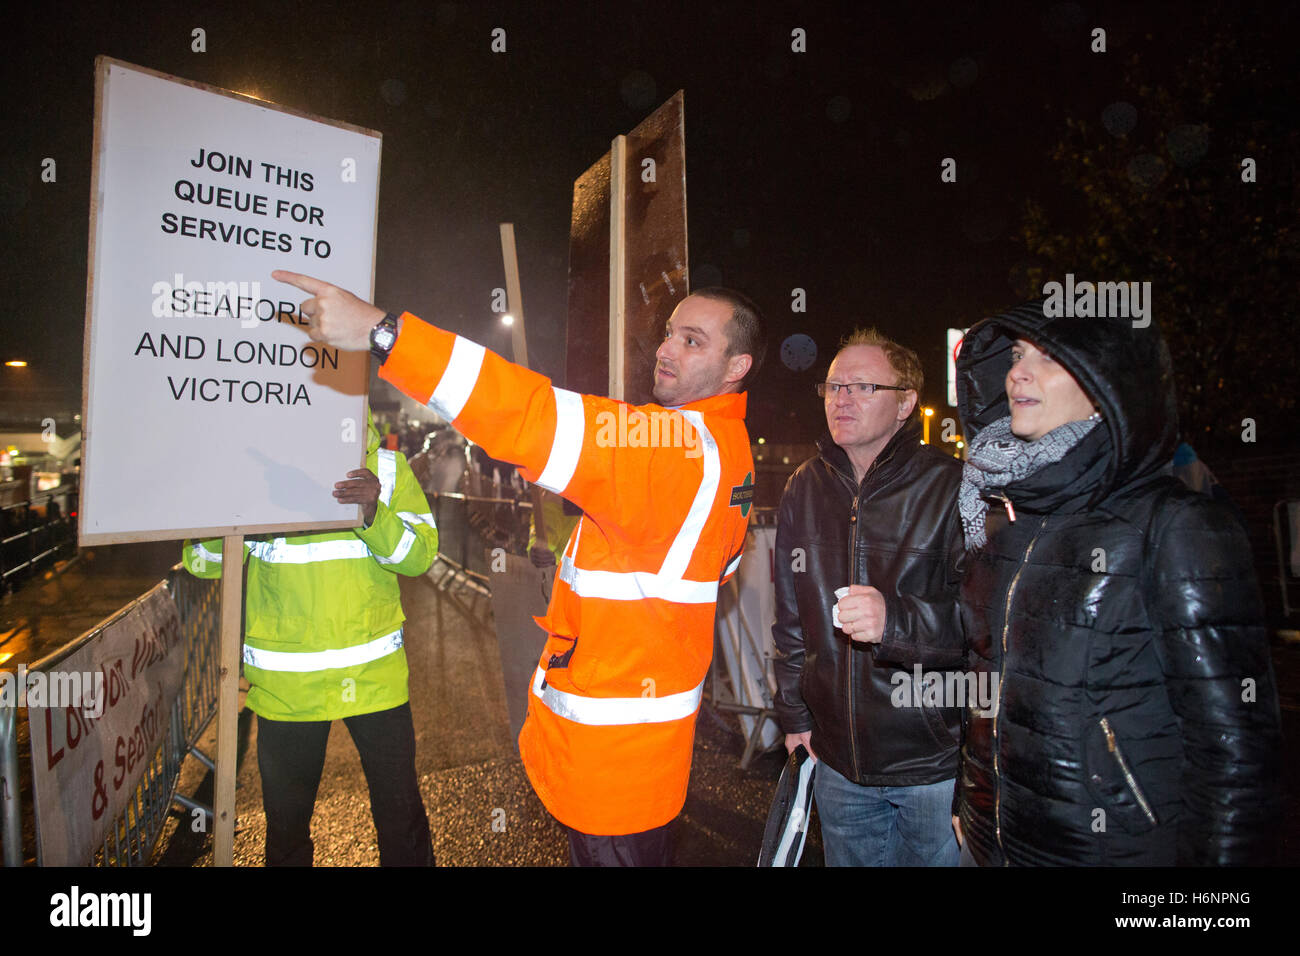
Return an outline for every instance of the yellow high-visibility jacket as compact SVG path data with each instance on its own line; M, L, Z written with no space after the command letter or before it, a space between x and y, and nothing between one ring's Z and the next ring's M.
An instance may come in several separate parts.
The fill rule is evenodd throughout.
M388 709L408 701L408 671L403 646L403 618L397 574L417 576L427 571L437 553L438 534L427 500L402 453L379 448L378 433L370 426L366 466L380 478L381 492L373 523L366 528L245 539L244 558L249 564L246 599L246 629L243 652L244 673L251 686L246 703L254 712L269 719L291 721L330 720ZM221 538L185 542L183 555L186 568L198 577L220 578L223 567Z

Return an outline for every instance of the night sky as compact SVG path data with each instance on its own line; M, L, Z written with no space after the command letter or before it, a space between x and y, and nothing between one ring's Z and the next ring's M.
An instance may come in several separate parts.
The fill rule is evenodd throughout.
M0 174L4 356L31 360L25 381L73 407L81 385L95 57L97 53L382 132L376 300L383 308L411 311L509 355L509 337L490 310L491 291L504 284L497 223L515 223L533 363L548 375L563 376L569 216L573 179L678 88L685 91L688 220L692 285L726 284L746 291L766 311L771 329L770 360L750 399L751 434L773 441L808 441L824 424L814 390L841 334L868 323L918 349L927 367L926 403L943 406L944 328L967 324L1024 300L1024 249L1016 240L1026 200L1059 205L1064 191L1049 157L1070 116L1097 123L1108 104L1131 99L1120 63L1133 54L1155 75L1175 68L1211 29L1193 4L1067 3L904 5L906 13L860 4L688 3L250 3L236 5L24 5L4 29L5 146ZM1218 28L1283 43L1295 36L1295 14L1265 7L1245 13L1230 5ZM819 362L801 372L782 366L779 344L795 332L813 337ZM940 182L940 162L957 159L957 183ZM1090 52L1090 31L1105 28L1107 53ZM40 182L44 157L57 160L57 182ZM806 290L807 313L790 312L794 288ZM206 30L206 53L191 52L191 30ZM491 52L491 32L506 30L506 53ZM806 52L791 51L794 29L806 31Z

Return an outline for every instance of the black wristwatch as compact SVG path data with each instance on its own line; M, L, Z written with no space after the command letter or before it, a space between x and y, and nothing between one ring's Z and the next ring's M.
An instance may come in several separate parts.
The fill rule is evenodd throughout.
M395 343L397 336L397 316L390 312L385 315L383 319L372 328L369 337L371 354L377 358L381 365L386 361Z

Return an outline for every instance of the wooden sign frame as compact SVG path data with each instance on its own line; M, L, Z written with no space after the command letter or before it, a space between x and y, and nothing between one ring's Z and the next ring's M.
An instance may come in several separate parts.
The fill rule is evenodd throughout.
M85 327L82 374L82 488L88 487L87 476L95 467L93 421L89 406L96 267L99 253L97 238L99 224L101 163L104 147L104 93L109 70L115 67L298 118L375 139L382 161L382 133L208 84L182 78L101 54L95 58L95 82ZM100 533L86 532L86 522L79 522L78 539L80 546L103 544L220 537L310 530L317 531L357 527L363 523L359 505L354 516L327 520L311 519L269 523L243 523ZM357 468L365 467L367 446L364 421L370 376L369 355L358 379L360 453ZM379 197L381 185L377 168L369 279L372 298L376 269ZM317 273L329 269L323 263L316 267ZM310 272L315 263L303 269Z
M689 251L686 203L684 93L679 90L627 134L614 137L610 150L575 181L571 214L565 382L568 388L585 393L601 394L636 405L653 401L654 354L661 339L664 319L689 292Z
M243 573L222 573L217 726L218 735L214 795L214 866L233 866L235 810L235 772L237 760L238 703L243 595ZM91 443L89 406L96 253L104 114L103 95L109 69L115 66L204 91L374 138L382 155L382 137L380 133L259 100L252 97L154 71L105 56L96 57L95 107L85 341L83 348L83 465L92 460L89 451ZM223 537L223 552L231 569L238 567L232 556L244 554L244 534L357 527L362 523L361 508L358 504L355 517L336 520L172 529L153 531L80 534L80 544L164 540L186 537ZM374 287L377 240L379 185L377 164L370 270L370 292ZM363 412L370 380L368 355L359 384ZM360 443L360 467L365 468L368 441L363 439ZM358 429L365 425L358 418Z

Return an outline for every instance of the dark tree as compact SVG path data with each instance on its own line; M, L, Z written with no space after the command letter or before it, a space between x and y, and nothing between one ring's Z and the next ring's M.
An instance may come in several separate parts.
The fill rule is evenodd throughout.
M1078 280L1151 280L1154 315L1169 343L1175 367L1183 436L1205 455L1296 450L1296 378L1300 371L1297 317L1297 277L1300 273L1300 233L1297 228L1300 139L1295 120L1296 83L1277 37L1264 22L1254 30L1221 30L1229 11L1217 7L1193 33L1206 38L1205 44L1189 43L1185 61L1158 77L1133 54L1124 61L1125 98L1092 117L1068 119L1052 155L1067 198L1051 207L1029 200L1020 237L1032 259L1024 274L1026 294L1038 295L1044 283L1073 272ZM1255 421L1256 444L1243 444L1244 419ZM1254 160L1254 182L1243 181L1246 159Z

